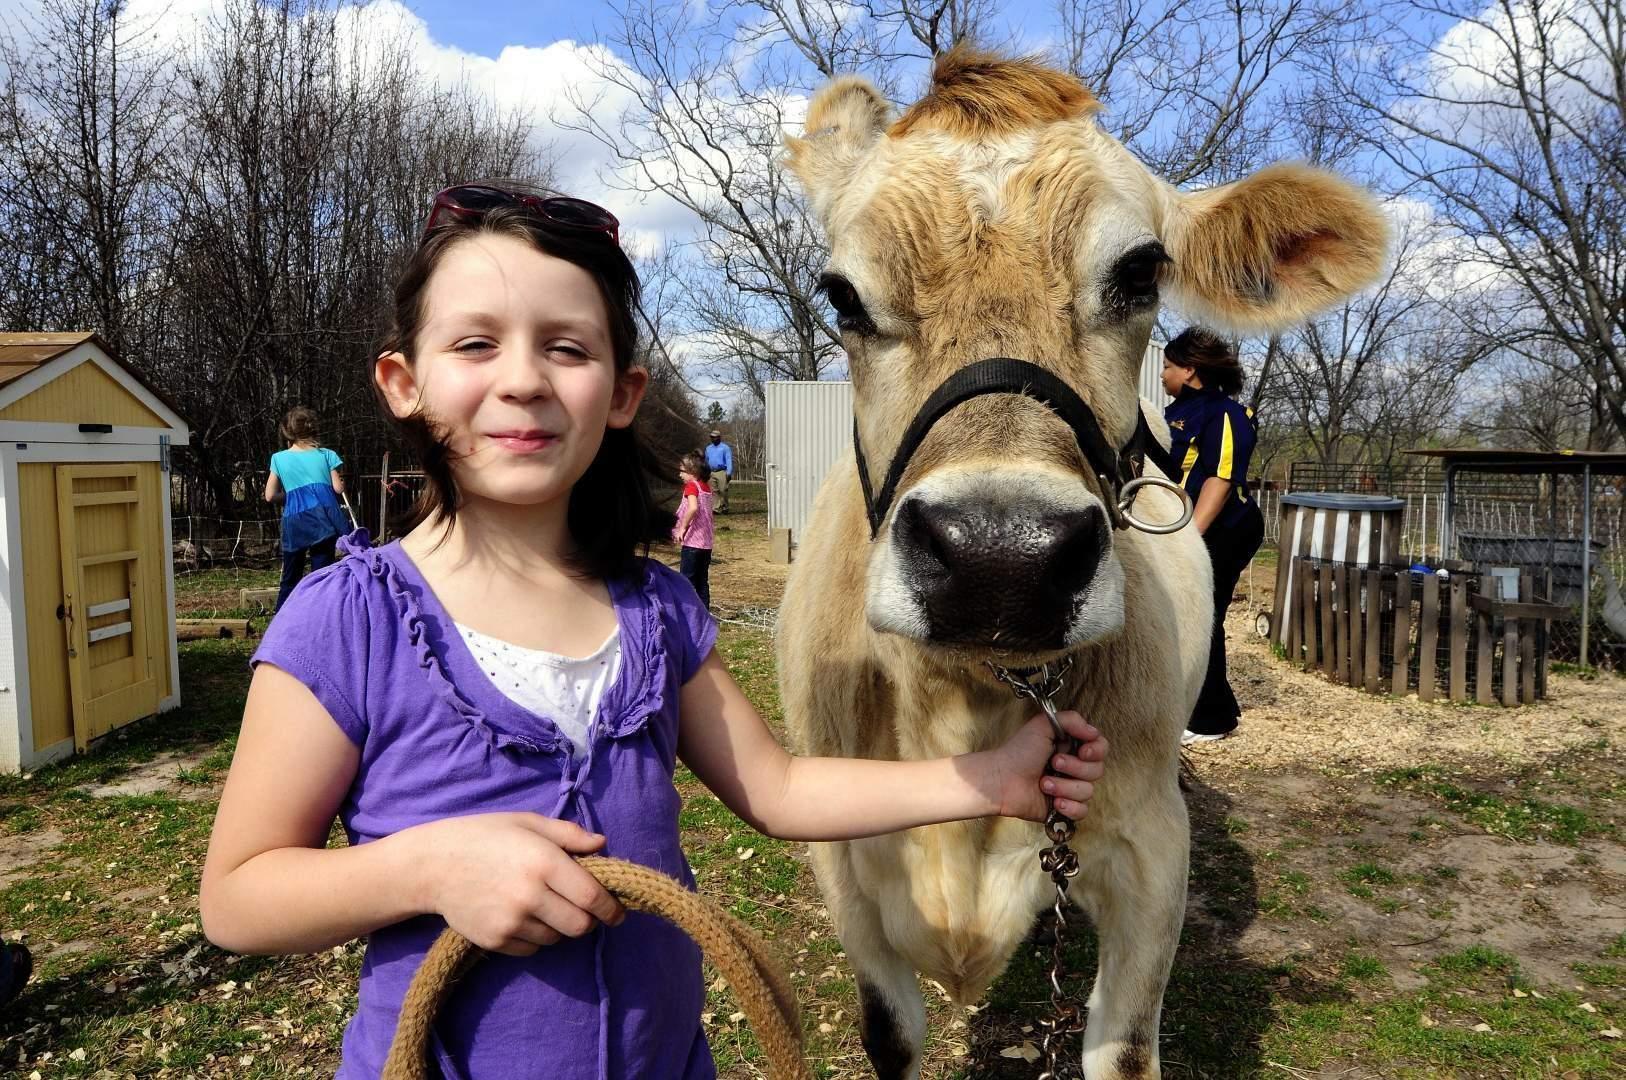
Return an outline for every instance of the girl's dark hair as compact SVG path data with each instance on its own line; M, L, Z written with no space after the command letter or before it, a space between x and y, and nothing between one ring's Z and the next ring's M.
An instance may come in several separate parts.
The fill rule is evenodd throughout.
M709 480L712 471L702 455L692 452L685 455L680 462L680 469L693 475L700 481L705 482Z
M395 286L390 324L378 352L397 352L414 361L417 335L424 321L424 299L431 276L448 250L461 240L481 233L511 236L530 242L540 251L580 267L596 280L606 305L616 374L630 370L638 354L638 330L634 315L641 287L634 267L619 246L606 234L558 225L523 206L497 207L476 220L453 220L432 229L417 246ZM566 521L576 548L570 559L576 572L599 578L630 576L637 571L637 558L664 529L650 480L670 481L632 427L606 430L598 453L570 493ZM420 461L426 480L418 499L401 523L404 532L436 516L449 527L462 503L452 468L454 453L434 418L421 409L406 418L395 417L375 380L374 391L385 414ZM519 193L538 194L506 180L494 186Z
M1214 387L1230 397L1239 392L1244 384L1245 375L1235 352L1225 340L1206 328L1194 326L1181 332L1165 346L1164 353L1167 359L1178 366L1196 369L1204 387Z
M320 429L320 418L314 410L306 406L296 406L288 411L278 427L284 441L291 443L319 441Z

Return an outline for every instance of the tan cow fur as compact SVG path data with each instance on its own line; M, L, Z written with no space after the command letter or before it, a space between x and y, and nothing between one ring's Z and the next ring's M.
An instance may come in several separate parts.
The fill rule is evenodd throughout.
M1121 444L1134 428L1135 374L1152 326L1150 316L1117 322L1104 310L1097 282L1131 240L1160 239L1174 259L1162 285L1214 321L1231 327L1282 327L1368 283L1380 267L1386 231L1369 198L1339 178L1300 166L1276 166L1228 187L1184 195L1152 175L1095 123L1096 99L1072 78L1032 64L959 51L939 60L932 93L897 121L867 83L835 80L811 102L805 137L788 140L789 159L830 239L830 268L852 281L879 333L847 341L860 427L876 482L909 419L934 387L955 370L985 356L1014 356L1052 368L1092 404L1109 439ZM1122 633L1083 645L1060 705L1078 709L1110 738L1111 760L1075 842L1083 867L1071 894L1090 914L1102 942L1083 1056L1089 1080L1159 1075L1156 1036L1161 999L1183 915L1189 827L1177 785L1178 739L1203 678L1211 613L1209 559L1194 528L1167 537L1117 530L1110 557L1124 573ZM907 760L964 753L1000 744L1031 713L981 668L989 652L946 649L871 628L863 599L887 535L872 543L851 455L825 480L798 551L782 604L777 650L785 714L798 752ZM914 972L939 980L959 1002L975 1002L1000 973L1052 892L1035 859L1044 837L1037 824L981 819L848 843L814 845L814 869L860 983L885 998L915 1056L900 1076L917 1076L924 1023ZM1081 484L1082 462L1069 430L1037 401L992 395L963 404L932 429L903 478L899 498L926 477L961 472ZM1150 490L1135 503L1141 518L1166 521L1179 513L1174 496ZM1002 655L1013 666L1053 658Z

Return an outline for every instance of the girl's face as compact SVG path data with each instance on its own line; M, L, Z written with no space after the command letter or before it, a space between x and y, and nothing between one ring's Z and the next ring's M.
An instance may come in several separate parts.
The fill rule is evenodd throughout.
M374 373L394 413L404 418L420 408L434 420L452 451L452 468L460 489L468 497L519 505L541 505L563 498L596 457L606 429L630 425L647 385L647 371L636 367L617 375L605 301L594 279L579 266L544 253L524 239L480 232L456 243L444 253L425 290L422 325L414 343L414 361L396 352L379 357Z
M1181 390L1191 381L1194 374L1194 369L1180 366L1174 363L1165 357L1162 364L1161 380L1165 393L1172 397L1178 396Z

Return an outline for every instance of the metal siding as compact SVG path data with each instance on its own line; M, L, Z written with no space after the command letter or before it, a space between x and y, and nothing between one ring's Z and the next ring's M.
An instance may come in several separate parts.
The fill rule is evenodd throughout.
M1150 402L1160 410L1173 400L1163 390L1161 379L1163 355L1163 344L1154 342L1148 344L1141 365L1138 381L1138 392L1140 396Z
M769 382L765 386L769 529L790 528L793 540L801 536L818 490L832 465L850 451L853 416L853 395L850 381L823 381L819 382Z
M0 420L69 423L104 423L118 426L168 428L167 423L93 362L86 360L0 411Z
M73 736L70 686L65 631L55 612L62 600L62 582L55 465L47 463L19 463L18 472L22 532L20 550L26 581L23 601L29 643L30 717L22 719L31 723L35 753Z
M853 419L853 395L850 381L773 381L764 384L765 396L769 529L790 528L794 541L801 535L818 491L830 468L850 450ZM1171 400L1161 388L1162 344L1153 342L1146 347L1138 377L1138 393L1160 410Z

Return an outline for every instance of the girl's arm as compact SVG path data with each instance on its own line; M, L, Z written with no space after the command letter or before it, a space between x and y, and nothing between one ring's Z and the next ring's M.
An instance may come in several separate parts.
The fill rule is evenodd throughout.
M1199 534L1205 534L1224 506L1226 500L1231 494L1233 485L1231 481L1210 476L1202 485L1194 510L1193 519Z
M329 829L357 771L360 752L303 684L277 667L261 663L254 674L233 762L224 788L202 876L200 904L205 932L216 945L238 952L273 954L317 952L418 914L437 913L481 947L518 955L621 918L620 906L568 854L598 851L604 840L570 823L523 813L487 814L434 821L355 847L326 848Z
M332 487L335 493L340 495L344 494L345 490L344 482L341 473L337 468L330 471L330 478Z
M926 761L883 761L862 759L794 757L782 748L713 652L682 690L679 754L692 771L733 811L761 833L786 840L832 841L878 835L939 822L997 815L1043 820L1047 810L1038 779L1048 763L1067 775L1044 780L1055 791L1057 808L1070 818L1080 817L1103 770L1106 742L1074 712L1060 714L1070 735L1085 741L1078 756L1054 754L1049 721L1037 716L997 750Z
M275 471L270 471L263 495L265 501L269 503L275 501L280 491L280 481Z

